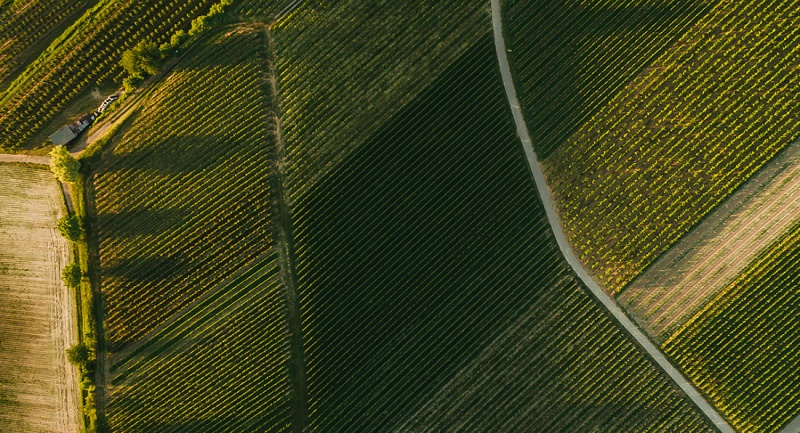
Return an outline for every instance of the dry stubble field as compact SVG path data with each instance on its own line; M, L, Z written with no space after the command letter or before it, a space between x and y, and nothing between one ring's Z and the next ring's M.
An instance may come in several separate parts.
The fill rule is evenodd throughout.
M76 340L74 306L69 293L60 280L60 274L70 255L68 242L59 235L55 224L64 212L63 200L59 185L45 168L21 165L0 164L0 289L0 433L76 432L79 428L78 394L76 371L67 363L64 350Z

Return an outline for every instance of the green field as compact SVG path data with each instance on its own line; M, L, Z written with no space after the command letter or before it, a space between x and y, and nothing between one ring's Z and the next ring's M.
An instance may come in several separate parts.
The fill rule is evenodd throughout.
M87 233L73 247L84 273L76 310L54 316L52 296L67 296L59 278L69 247L53 227L61 211L61 192L46 169L0 163L0 401L0 432L78 431L78 402L84 401L87 426L97 421L98 433L405 432L713 432L717 429L590 293L564 259L549 224L516 129L498 67L489 1L362 1L238 0L222 9L221 0L0 0L0 151L40 153L47 134L121 85L121 54L142 40L163 44L199 16L225 10L188 43L162 47L163 67L93 127L72 196ZM571 247L613 297L800 133L796 94L800 86L800 10L789 0L742 2L714 0L504 0L509 60L525 117ZM799 226L784 236L662 344L662 349L740 433L775 433L800 412ZM66 318L78 324L79 334L99 355L79 393L77 377L63 382L65 338L53 343L55 323ZM55 398L74 391L75 401Z
M505 431L712 431L683 398L588 295L572 277L553 240L512 125L490 37L481 38L419 96L373 132L371 138L336 165L293 206L298 276L301 291L308 370L311 431L485 431L496 428ZM302 182L301 169L293 169L292 182Z
M93 165L102 286L107 311L105 323L111 386L105 414L113 431L138 432L167 431L251 432L268 424L270 431L282 431L291 421L286 361L288 341L283 284L278 270L273 242L273 200L271 185L275 159L275 121L264 31L247 26L221 31L200 45L171 73Z
M70 24L89 3L89 0L70 0L64 1L42 0L32 1L15 1L0 7L0 93L7 86L13 73L34 59L38 53L36 49L38 44L45 43L55 35L62 26Z
M49 123L60 111L92 85L121 77L122 69L119 64L123 51L143 40L149 40L160 44L169 41L171 35L178 29L187 29L194 17L207 13L214 0L100 0L61 35L32 63L21 74L0 96L0 149L26 149L41 145L41 142L31 142L31 138L46 125L54 130L62 126ZM40 141L45 140L50 130Z
M620 79L597 78L588 70L575 72L592 83L573 91L578 95L606 94L585 104L579 96L573 98L581 108L564 105L563 122L557 139L546 138L539 144L549 151L544 165L564 226L578 255L612 293L616 293L758 169L800 133L800 119L797 115L796 89L800 82L797 76L800 14L791 1L735 2L710 3L711 10L698 3L639 1L619 4L617 15L643 8L647 15L639 20L632 12L632 27L647 36L646 26L634 23L660 16L658 4L671 11L687 5L674 19L681 25L652 25L654 34L666 32L667 37L640 48L636 43L648 40L633 33L616 32L623 60L633 54L632 68L621 68ZM529 125L536 130L547 95L538 98L535 82L526 92ZM539 74L535 61L526 61L524 52L511 55L522 77ZM611 62L619 61L607 40L600 49L588 53ZM529 16L542 16L537 7L529 6ZM597 2L601 12L615 6ZM529 25L535 19L523 17L519 25ZM595 69L604 63L600 60L588 63ZM683 35L676 31L694 23ZM555 59L557 69L566 61ZM601 69L599 77L610 76ZM537 133L534 140L548 135ZM589 35L580 40L594 41ZM529 37L520 43L528 46ZM523 90L527 80L521 79Z
M491 30L487 4L476 2L462 2L456 6L451 2L381 0L376 2L343 1L303 5L291 18L276 25L273 32L282 108L281 125L292 163L289 169L293 179L291 191L293 203L297 201L335 166L367 140L377 126L387 121L430 83L467 48Z
M76 341L74 298L61 281L61 270L70 260L70 244L56 232L57 221L64 213L64 200L59 185L46 169L27 165L0 164L0 279L0 430L4 433L59 433L79 430L79 397L77 373L67 362L64 350Z
M664 343L664 350L676 360L742 432L776 432L800 412L800 283L800 226L797 226L764 253L689 322Z

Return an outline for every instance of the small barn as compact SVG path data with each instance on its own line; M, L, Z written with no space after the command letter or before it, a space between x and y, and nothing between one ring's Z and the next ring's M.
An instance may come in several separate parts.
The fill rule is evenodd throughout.
M82 116L70 125L64 126L53 134L48 137L55 145L65 145L89 126L96 118L96 113L89 113Z
M48 137L56 145L65 145L77 136L72 130L69 125L63 127Z

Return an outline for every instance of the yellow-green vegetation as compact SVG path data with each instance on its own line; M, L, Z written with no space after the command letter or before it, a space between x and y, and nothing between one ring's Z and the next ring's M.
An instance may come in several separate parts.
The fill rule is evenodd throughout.
M798 67L800 63L800 13L794 2L785 0L753 2L710 2L711 7L690 29L644 67L627 85L607 97L607 101L593 111L568 122L569 128L545 159L546 172L565 228L578 255L612 293L616 293L674 243L729 194L797 136L800 122L797 110ZM588 4L587 9L616 10L623 16L629 2L602 2ZM635 1L630 6L670 9L671 2ZM630 38L630 33L619 32L620 37Z
M57 146L50 151L51 162L50 160L50 169L59 181L67 183L73 183L78 179L79 175L80 164L69 152L65 146Z
M57 221L64 213L63 197L59 185L45 168L22 165L0 164L0 283L0 432L11 433L49 432L55 433L74 432L80 428L80 416L78 382L75 370L67 364L65 350L76 341L74 302L71 292L61 283L62 268L69 262L70 250L69 242L60 236L56 228Z
M91 169L96 216L89 212L97 235L101 284L106 306L105 339L111 393L106 398L105 415L112 431L137 432L183 431L220 432L286 431L292 424L287 356L286 294L273 236L276 124L265 28L246 25L220 30L196 45L158 86L129 126L124 126L86 162Z
M800 226L796 226L753 262L738 278L719 293L706 307L665 342L663 347L679 364L742 433L775 433L800 412Z
M275 32L289 169L297 265L308 372L309 430L374 432L507 431L608 431L619 432L712 431L705 421L575 280L552 238L512 124L499 74L484 4L413 2L344 2L300 9Z
M290 168L292 201L296 202L334 167L367 140L378 126L386 122L426 87L467 49L491 30L488 3L474 2L453 3L414 0L408 1L381 0L376 2L342 1L303 5L288 19L276 24L272 33L283 113L281 122L291 164Z
M37 0L17 1L9 0L7 5L0 1L0 93L4 88L11 75L17 70L36 57L38 53L34 49L38 43L47 42L47 36L57 32L59 28L75 19L88 4L90 0Z
M11 149L29 148L42 144L29 142L31 138L83 91L94 84L122 78L121 57L123 52L142 41L148 41L159 45L168 41L176 31L189 29L194 18L208 13L215 0L100 0L62 34L33 62L13 81L5 92L0 94L0 148Z

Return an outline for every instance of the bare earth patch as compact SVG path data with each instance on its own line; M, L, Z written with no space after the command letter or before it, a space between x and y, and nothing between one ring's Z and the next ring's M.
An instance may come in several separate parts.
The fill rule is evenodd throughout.
M46 169L16 165L0 164L0 277L0 431L4 433L55 432L74 433L80 429L79 392L77 385L77 371L66 362L65 349L76 341L75 314L72 296L60 281L61 268L68 262L70 254L69 244L56 232L56 221L63 213L63 199L59 185Z
M652 337L662 341L700 309L717 293L736 277L763 249L771 245L800 218L800 139L789 146L723 203L633 282L616 299Z

